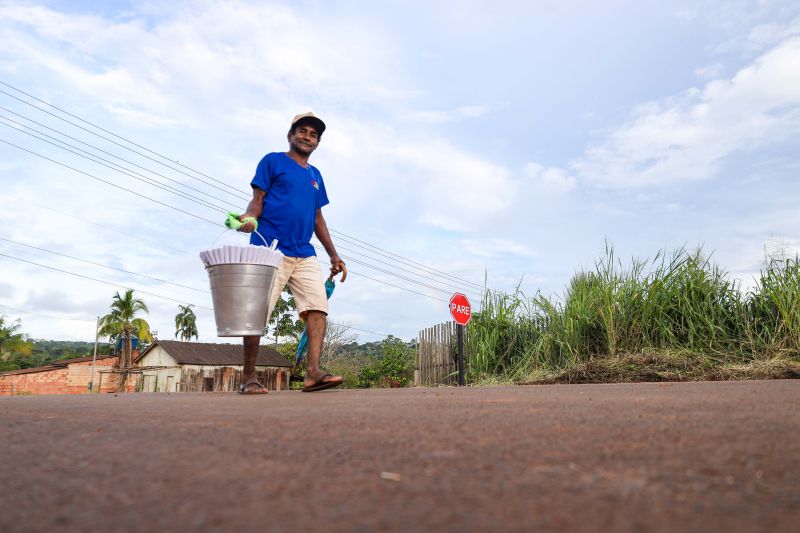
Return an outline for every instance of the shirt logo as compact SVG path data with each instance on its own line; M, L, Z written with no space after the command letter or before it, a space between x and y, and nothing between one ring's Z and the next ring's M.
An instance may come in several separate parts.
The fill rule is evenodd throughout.
M319 185L316 180L312 179L311 182L314 188L318 190L319 190Z

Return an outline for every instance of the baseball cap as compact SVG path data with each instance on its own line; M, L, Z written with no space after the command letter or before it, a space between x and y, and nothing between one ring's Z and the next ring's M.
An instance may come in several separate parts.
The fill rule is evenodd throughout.
M299 114L294 117L290 126L293 127L300 121L307 122L311 123L317 130L317 132L320 136L325 131L326 127L325 123L319 118L311 112L306 112L308 113Z

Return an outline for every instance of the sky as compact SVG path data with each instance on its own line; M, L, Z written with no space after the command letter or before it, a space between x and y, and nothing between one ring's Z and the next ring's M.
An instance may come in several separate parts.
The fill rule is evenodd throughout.
M0 2L0 310L32 338L94 340L96 316L107 313L114 293L132 287L151 309L146 318L160 338L174 338L178 305L195 304L201 342L236 342L216 337L208 280L197 253L224 244L245 244L246 238L221 226L227 211L244 211L256 165L267 152L284 151L291 116L313 110L328 127L311 161L322 172L331 203L322 210L350 274L331 299L330 320L350 327L360 342L378 341L388 334L411 340L421 329L449 320L448 299L463 291L478 310L482 288L559 297L575 273L592 267L610 245L621 260L653 257L660 251L699 247L747 289L752 286L766 255L800 253L800 4L792 1L558 2L411 1L175 2Z

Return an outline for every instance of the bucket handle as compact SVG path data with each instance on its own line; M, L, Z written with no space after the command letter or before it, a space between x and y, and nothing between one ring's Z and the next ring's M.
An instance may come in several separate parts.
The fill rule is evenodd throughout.
M274 238L271 244L267 243L266 239L256 230L253 230L254 233L260 237L262 241L263 241L265 246L267 246L272 250L277 250L278 240Z
M241 215L231 212L230 211L224 224L227 229L231 229L240 230L243 224L239 219ZM258 224L254 217L248 217L244 220L253 220L254 226L253 232L261 239L265 246L273 250L277 250L278 240L273 238L272 244L268 243L264 237L257 230Z

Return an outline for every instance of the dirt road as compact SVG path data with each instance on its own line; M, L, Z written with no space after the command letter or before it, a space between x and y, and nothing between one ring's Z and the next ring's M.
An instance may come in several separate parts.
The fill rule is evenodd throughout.
M790 381L418 389L271 393L266 397L243 397L233 394L145 394L0 398L0 531L304 530L386 531L796 531L800 520L800 380Z

